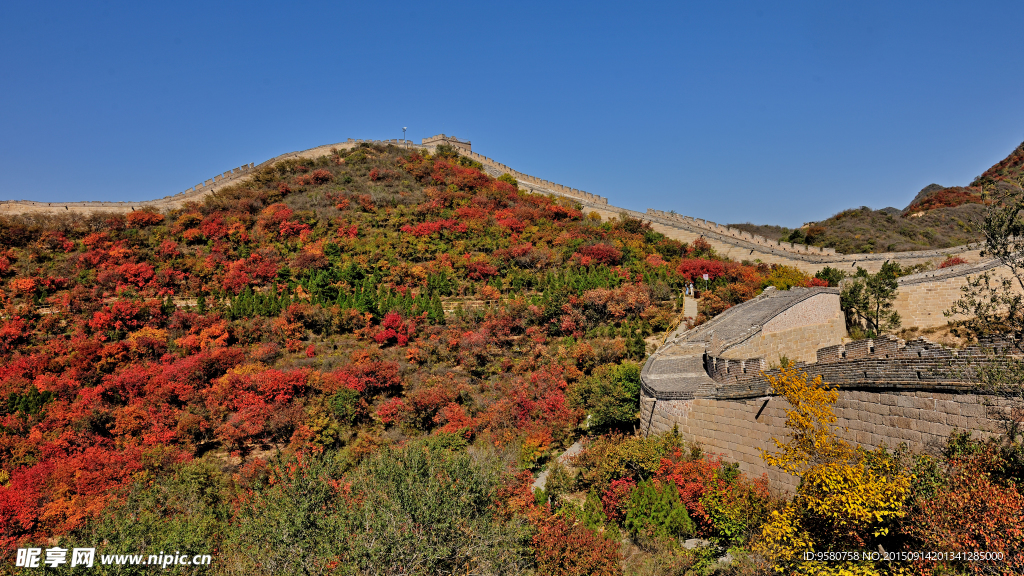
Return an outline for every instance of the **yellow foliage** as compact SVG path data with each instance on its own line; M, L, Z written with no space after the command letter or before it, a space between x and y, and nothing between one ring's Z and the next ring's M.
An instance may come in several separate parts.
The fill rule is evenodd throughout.
M763 525L760 539L754 544L754 551L764 555L779 572L783 571L782 567L784 563L797 561L801 559L803 553L813 550L813 542L811 538L799 525L796 508L792 503L783 508L772 512L768 521Z
M888 534L887 523L904 515L903 505L910 492L911 475L882 447L871 450L852 446L837 436L833 428L836 421L833 407L838 398L837 390L823 382L820 376L812 379L794 367L788 367L775 376L766 376L774 391L788 402L786 425L790 432L788 441L773 439L776 452L761 451L764 461L802 479L797 493L788 508L774 512L763 528L756 549L772 562L777 572L813 575L899 574L904 568L896 564L879 564L866 561L820 562L803 559L803 553L828 550L856 551L871 539ZM804 526L821 526L830 525L830 530L810 532Z
M871 526L871 535L877 537L887 534L887 528L879 525L891 519L905 516L902 508L910 487L910 475L894 470L896 464L886 456L877 459L882 462L883 470L874 469L865 459L852 464L833 462L812 469L803 476L804 484L801 488L801 496L810 512L819 517L826 518L835 526L845 532L855 531L862 527Z
M798 372L795 367L782 368L778 376L766 375L774 393L785 398L793 408L786 410L786 425L792 436L786 443L774 438L773 443L779 451L773 454L762 451L762 457L768 465L778 467L790 474L800 476L814 466L848 459L852 449L848 443L836 437L831 427L836 421L833 408L838 396L836 389L825 384L820 375L809 381L806 372Z
M799 515L795 505L791 504L780 510L773 511L769 519L762 528L761 537L753 546L755 552L764 555L777 573L805 576L897 576L908 575L913 572L908 568L891 563L883 563L880 569L875 563L868 560L832 561L804 560L804 553L814 553L815 544L810 534L801 527Z

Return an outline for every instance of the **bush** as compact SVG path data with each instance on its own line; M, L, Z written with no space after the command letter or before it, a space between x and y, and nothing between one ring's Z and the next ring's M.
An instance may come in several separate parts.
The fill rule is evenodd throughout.
M545 576L611 576L621 574L620 557L617 543L601 536L579 523L570 524L561 516L552 516L541 525L539 533L533 538L538 573Z
M497 490L503 480L495 460L473 458L464 451L448 449L450 441L417 441L403 450L386 449L367 460L348 478L351 488L346 488L341 498L346 508L339 538L333 543L342 548L347 570L360 574L423 574L512 573L520 571L528 564L530 530L521 518L505 520L496 515L494 506ZM324 535L324 542L331 542L329 533ZM451 437L457 448L462 441Z
M512 175L508 173L504 173L497 179L500 181L505 182L517 188L518 190L518 181Z
M223 497L225 488L220 470L214 465L205 461L195 461L177 466L160 477L154 477L153 470L139 473L139 479L121 499L107 509L102 517L91 523L89 527L71 535L62 547L69 548L83 541L105 543L97 552L97 564L99 554L156 554L158 550L171 551L179 550L191 554L215 554L221 547L230 512L228 504ZM144 566L123 566L118 569L118 574L134 575L151 574L153 568Z
M331 409L339 421L348 424L353 424L363 411L363 407L361 405L359 392L348 388L342 388L330 398L329 403Z
M678 490L674 485L662 483L656 480L645 480L637 485L631 492L627 507L624 525L634 537L642 541L653 541L676 538L693 534L695 527L679 497Z
M574 384L570 391L570 406L586 410L589 414L588 427L597 431L628 427L636 422L639 409L640 377L641 366L633 362L625 362L619 365L605 365L594 370L593 375Z
M820 270L815 274L815 278L825 281L832 287L837 287L840 281L846 277L847 273L841 270L827 266Z

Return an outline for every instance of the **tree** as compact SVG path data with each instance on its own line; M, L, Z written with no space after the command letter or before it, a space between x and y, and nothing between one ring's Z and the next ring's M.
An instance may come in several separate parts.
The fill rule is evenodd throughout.
M695 527L679 497L679 491L675 486L654 480L646 480L639 483L632 492L628 502L624 526L636 537L656 540L691 535L694 531Z
M998 259L1009 275L1001 278L995 276L989 272L970 278L962 288L963 296L944 314L948 317L965 316L952 322L954 334L972 339L997 334L1012 335L1019 343L1024 335L1024 230L1024 189L1020 181L1015 186L994 201L988 208L982 226L985 236L984 254Z
M827 282L829 286L836 287L847 276L846 272L829 266L826 266L817 272L814 277Z
M841 308L858 323L865 323L868 329L876 334L899 329L902 320L893 307L898 289L897 279L901 275L902 269L897 262L886 261L877 274L870 274L864 269L858 267L858 271L853 280L841 292Z
M585 409L589 414L589 427L598 430L605 430L610 428L627 427L635 422L639 411L640 377L641 366L633 362L625 362L619 365L605 365L595 369L592 375L574 384L568 393L571 407Z
M803 552L869 550L888 536L894 523L905 516L904 503L910 493L911 476L884 447L873 450L853 446L837 436L833 428L836 418L833 407L838 398L837 390L825 384L820 375L811 380L806 373L786 367L777 375L766 375L772 390L787 401L790 407L785 410L789 438L785 441L773 438L776 452L761 451L765 462L799 478L800 483L793 501L780 510L773 511L754 549L772 561L777 572L792 574L877 574L899 569L895 564L854 561L841 563L801 562Z
M516 179L512 175L508 173L503 173L497 180L508 183L517 188L518 188L518 183Z

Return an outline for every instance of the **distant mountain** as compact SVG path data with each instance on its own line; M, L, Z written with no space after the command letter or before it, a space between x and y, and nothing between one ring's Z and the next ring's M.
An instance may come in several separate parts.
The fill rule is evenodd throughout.
M1024 144L1021 144L1007 157L984 172L967 186L946 187L933 183L923 188L903 210L892 207L875 210L865 207L845 210L825 220L806 224L802 227L794 229L771 225L735 224L730 225L768 238L833 248L842 253L905 251L945 248L982 240L980 225L987 204L1014 186L1016 181L1024 177Z

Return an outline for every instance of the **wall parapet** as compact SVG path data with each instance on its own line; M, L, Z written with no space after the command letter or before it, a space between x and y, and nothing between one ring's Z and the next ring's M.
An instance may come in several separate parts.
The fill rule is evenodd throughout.
M984 247L981 243L973 243L949 248L917 251L874 253L840 254L831 248L809 246L773 240L741 230L701 219L655 209L648 209L644 216L666 225L687 229L692 232L709 235L718 240L760 252L785 254L787 258L825 265L830 264L848 264L854 265L859 261L901 261L919 259L944 258L948 256L980 250Z
M872 390L906 390L957 392L975 392L979 367L999 362L999 357L1006 355L1016 358L1024 358L1024 350L1012 339L987 339L963 349L947 348L923 338L907 341L887 336L882 338L859 340L818 349L816 362L798 362L793 365L813 378L819 376L827 383L841 389ZM780 375L779 367L766 368L764 358L735 359L705 354L703 361L706 373L717 384L694 393L693 397L740 399L772 396L767 377ZM655 382L643 385L645 394L654 399L678 399L678 393L663 394Z

